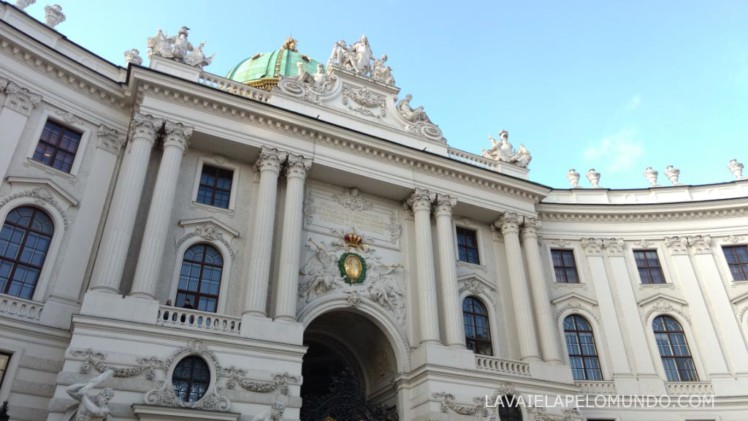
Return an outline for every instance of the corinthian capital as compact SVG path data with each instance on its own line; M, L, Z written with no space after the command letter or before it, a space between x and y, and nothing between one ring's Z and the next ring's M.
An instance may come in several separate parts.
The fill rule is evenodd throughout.
M711 237L708 235L698 235L696 236L692 236L688 238L688 243L692 248L695 254L708 254L712 252L711 247Z
M519 227L523 220L523 217L516 213L510 212L506 212L501 218L494 223L495 226L501 230L502 235L513 234L519 234Z
M413 194L407 199L406 204L409 207L414 211L421 211L425 210L430 212L432 202L436 199L436 194L429 191L425 189L416 188Z
M438 215L448 215L448 216L452 214L452 208L456 205L457 201L455 197L449 195L443 194L436 194L436 201L435 214Z
M29 116L34 108L41 102L41 96L30 92L29 90L20 86L13 82L8 82L5 88L6 96L5 106L26 116Z
M116 129L110 128L103 124L101 124L97 133L99 141L99 147L116 155L124 144L125 140L124 136Z
M165 125L166 135L164 142L165 146L175 146L185 151L188 147L190 138L193 132L193 128L184 126L182 123L177 123L166 121Z
M280 172L281 165L285 162L288 155L286 152L279 151L278 149L265 146L263 146L259 157L255 164L256 168L262 172L269 171L275 172L276 174Z
M538 233L541 227L542 227L542 223L539 219L530 217L525 217L523 226L522 233L523 238L538 238Z
M291 178L295 177L304 179L306 176L312 165L312 160L304 157L300 155L290 154L289 152L288 156L285 171L286 177Z
M157 132L158 132L163 124L163 120L152 117L154 116L137 113L133 115L131 126L131 134L133 141L138 140L143 140L151 143L155 142Z
M582 247L587 255L593 256L601 254L604 243L602 239L598 238L582 238L581 243Z
M665 237L664 241L665 247L669 250L671 255L681 255L688 254L688 239L685 237L679 237Z

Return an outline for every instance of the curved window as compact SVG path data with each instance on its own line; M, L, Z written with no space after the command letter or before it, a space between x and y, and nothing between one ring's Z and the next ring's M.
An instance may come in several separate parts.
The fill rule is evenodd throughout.
M32 298L50 245L54 230L53 224L49 216L44 212L36 208L24 206L12 210L7 216L0 233L0 293L7 294L27 299Z
M512 395L505 395L501 397L501 401L498 405L498 413L500 421L522 421L523 419L522 414L517 398Z
M583 317L578 315L570 315L564 321L564 326L565 338L574 380L602 380L602 376L591 324Z
M216 248L205 244L198 244L189 248L184 254L179 281L179 285L175 304L177 307L192 308L208 312L216 312L221 280L223 261L221 254Z
M698 381L698 377L682 326L673 318L667 316L657 316L653 322L653 329L657 345L663 364L668 381Z
M210 384L210 370L207 364L203 358L196 356L190 356L181 360L175 368L172 377L172 384L174 392L179 399L185 402L196 402L204 396Z
M463 302L463 317L466 342L466 347L477 354L488 355L493 355L492 348L488 312L484 304L478 299L474 297L467 297Z

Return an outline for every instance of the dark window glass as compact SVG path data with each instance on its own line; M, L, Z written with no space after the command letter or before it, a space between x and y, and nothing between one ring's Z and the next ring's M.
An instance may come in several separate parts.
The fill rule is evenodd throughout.
M467 297L463 302L463 317L466 340L466 347L477 354L488 355L493 355L491 340L490 328L487 309L481 301L474 297Z
M54 230L52 221L46 213L34 207L18 207L9 213L0 232L0 293L11 295L22 298L31 299L44 263Z
M44 129L38 143L32 159L59 170L68 173L71 171L72 165L80 143L81 137L81 133L68 128L48 119L45 125Z
M477 235L476 231L459 227L456 228L457 238L459 256L459 260L470 263L480 264L480 261L478 251Z
M748 246L741 245L739 246L727 246L723 247L723 251L734 280L748 280Z
M4 353L0 352L0 387L2 387L5 375L7 371L11 355L9 354Z
M521 410L519 406L518 399L512 395L506 395L501 397L501 401L498 405L498 413L500 421L522 421L523 419Z
M179 399L184 402L196 402L204 396L210 384L211 377L209 368L207 364L201 357L195 356L190 356L181 360L175 368L172 377L172 384L174 392Z
M557 283L579 283L579 279L574 258L573 250L552 249L554 250L551 250L554 269Z
M216 312L220 288L223 261L220 252L212 246L204 244L198 244L189 248L184 255L175 305L179 307L192 308L208 312Z
M564 321L564 325L565 339L566 343L574 380L602 380L601 370L593 334L591 326L586 319L578 315L570 315Z
M664 284L665 280L656 251L652 250L634 250L634 256L642 284Z
M674 318L667 316L659 316L653 320L653 329L655 336L657 345L663 364L668 381L676 382L681 381L698 381L698 376L690 353L685 334L680 324Z
M233 177L233 171L207 165L203 165L197 197L196 202L222 208L229 208L229 203Z

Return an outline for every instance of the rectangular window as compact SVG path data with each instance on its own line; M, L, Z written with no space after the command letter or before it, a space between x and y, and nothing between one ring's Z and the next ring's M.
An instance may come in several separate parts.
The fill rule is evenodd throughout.
M459 227L458 227L456 228L457 237L459 260L462 261L475 264L480 264L477 239L477 231Z
M1 388L4 380L4 378L5 374L8 368L10 357L12 355L0 352L0 386Z
M35 150L32 159L39 162L64 172L70 173L81 139L82 134L78 132L47 119L45 126Z
M748 246L744 245L738 246L724 246L723 251L732 275L733 280L748 280Z
M228 209L229 207L233 175L233 171L231 170L220 168L207 165L203 165L196 202L221 208Z
M557 283L580 283L576 267L573 250L552 249L551 251L554 269Z
M634 250L634 256L642 284L662 284L666 283L660 264L656 250Z

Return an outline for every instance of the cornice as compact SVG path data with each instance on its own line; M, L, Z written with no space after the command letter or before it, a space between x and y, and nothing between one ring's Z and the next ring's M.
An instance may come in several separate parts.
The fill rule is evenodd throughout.
M511 195L523 200L538 204L550 189L546 187L474 166L442 156L420 151L383 139L356 132L248 98L236 96L215 88L165 75L143 68L132 68L131 83L135 84L139 103L144 96L160 97L171 102L180 102L193 109L197 108L207 112L242 121L247 121L256 126L306 140L312 143L323 143L329 147L351 151L358 155L367 155L372 158L386 161L443 178L450 178L486 189Z
M35 40L28 35L4 21L0 21L0 51L20 61L39 72L48 76L73 89L109 106L113 105L122 108L126 108L129 104L121 84L97 72L51 48Z
M676 221L698 219L740 217L748 215L748 198L736 198L698 202L652 204L642 205L604 205L544 204L538 204L538 214L543 221L574 222L625 222Z

